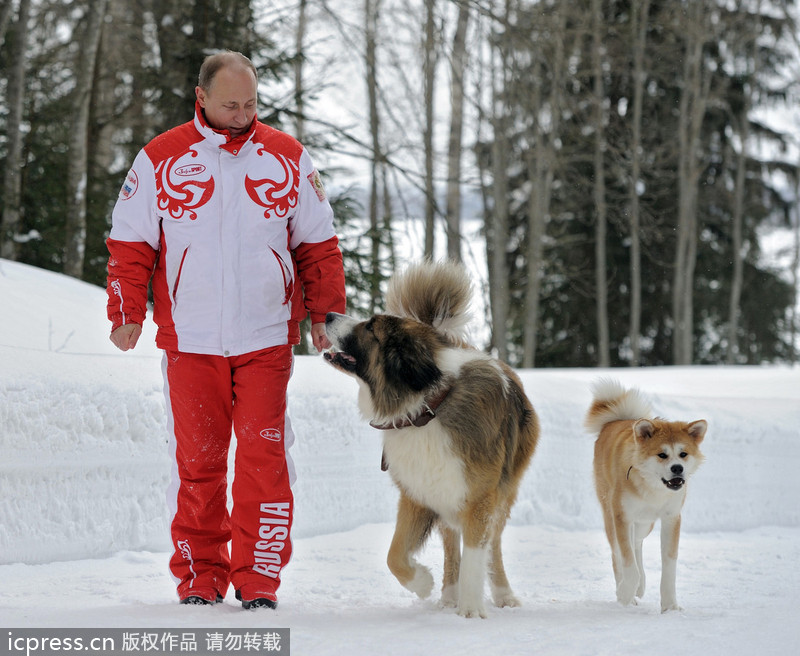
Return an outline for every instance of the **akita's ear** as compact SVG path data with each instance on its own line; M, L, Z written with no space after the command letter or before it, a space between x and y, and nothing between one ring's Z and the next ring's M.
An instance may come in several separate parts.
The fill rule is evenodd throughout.
M706 420L698 420L691 423L687 427L687 432L698 444L702 441L706 433L708 425Z
M442 372L435 363L432 352L424 342L419 341L410 335L401 334L392 336L386 341L384 370L388 381L397 387L407 387L416 392L421 391L436 384L442 376Z
M633 425L633 430L636 438L640 440L645 440L650 438L654 435L655 429L654 425L648 419L640 419Z

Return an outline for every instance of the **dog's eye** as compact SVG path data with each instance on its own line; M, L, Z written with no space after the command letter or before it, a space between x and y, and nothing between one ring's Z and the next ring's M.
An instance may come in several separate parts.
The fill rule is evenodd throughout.
M681 452L679 455L679 457L682 459L684 459L689 455L685 452Z
M668 455L665 453L660 453L659 452L658 457L663 460L668 458Z
M374 330L373 326L374 324L374 320L370 319L365 325L365 330L371 334L374 334Z

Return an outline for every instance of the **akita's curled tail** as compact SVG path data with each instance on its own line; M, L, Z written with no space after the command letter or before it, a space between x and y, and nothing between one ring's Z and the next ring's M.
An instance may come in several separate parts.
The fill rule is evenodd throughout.
M460 342L466 338L466 326L469 320L469 305L471 298L471 285L469 277L463 265L452 261L432 262L426 260L408 267L403 273L393 276L389 283L386 298L386 309L389 314L409 318L432 326L452 339Z
M585 420L585 427L594 434L598 434L607 423L620 420L635 420L643 418L652 418L652 409L650 404L636 388L626 389L617 380L606 378L598 379L592 386L593 401Z

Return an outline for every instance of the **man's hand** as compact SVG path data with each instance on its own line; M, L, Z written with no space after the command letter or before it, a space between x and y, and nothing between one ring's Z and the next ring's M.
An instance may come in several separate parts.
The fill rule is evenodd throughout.
M122 351L126 351L135 347L141 334L142 330L141 324L130 324L122 325L111 333L110 339L114 345Z
M312 341L314 346L319 353L326 349L331 347L332 345L326 334L324 321L311 325L311 331Z

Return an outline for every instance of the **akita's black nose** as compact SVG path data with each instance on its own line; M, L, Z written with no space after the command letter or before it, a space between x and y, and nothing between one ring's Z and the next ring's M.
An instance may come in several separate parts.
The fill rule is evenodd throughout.
M684 469L682 465L678 464L671 466L671 472L676 475L678 475L682 474Z

